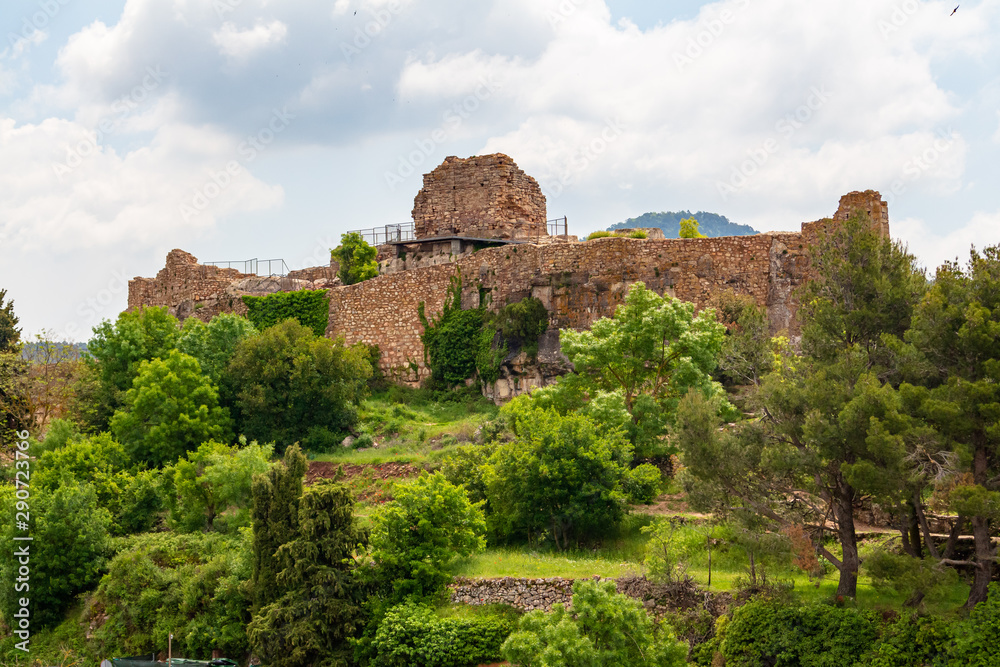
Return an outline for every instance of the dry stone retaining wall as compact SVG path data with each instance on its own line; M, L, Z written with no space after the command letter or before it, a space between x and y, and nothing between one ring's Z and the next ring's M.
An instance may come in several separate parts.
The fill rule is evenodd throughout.
M473 605L505 604L524 612L539 610L549 612L556 603L571 606L573 579L557 578L526 578L508 577L481 579L458 577L448 586L451 602ZM728 596L717 596L690 585L657 584L643 577L624 577L610 580L615 582L617 592L641 601L647 610L658 616L670 610L685 609L703 605L712 612L720 612L729 601Z

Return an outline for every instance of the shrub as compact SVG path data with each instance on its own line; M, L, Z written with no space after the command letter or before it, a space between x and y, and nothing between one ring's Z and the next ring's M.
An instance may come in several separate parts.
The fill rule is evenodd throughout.
M591 233L586 237L587 241L600 238L606 238L615 235L608 231L599 230Z
M242 298L248 309L247 317L257 330L262 331L289 319L293 319L313 331L316 336L324 336L329 318L329 298L325 290L300 290L292 292L282 292L260 297L247 295Z
M480 506L470 502L465 490L448 482L441 472L432 475L424 474L411 484L397 485L394 492L395 500L376 509L371 517L373 525L370 538L373 558L381 581L390 585L397 600L409 596L419 597L432 595L441 590L449 578L446 568L454 559L470 555L484 547L485 522Z
M169 634L173 633L174 652L193 658L209 659L214 649L220 649L230 656L247 654L246 625L249 621L249 603L246 584L250 572L248 533L232 539L208 534L151 533L130 538L128 544L112 561L95 594L95 609L101 609L107 617L94 636L104 655L134 655L156 651L166 644Z
M565 549L585 536L593 536L618 524L624 515L625 497L619 486L633 451L619 431L602 433L593 421L580 414L559 415L554 409L543 410L532 403L530 397L519 397L503 408L502 413L510 422L516 439L499 446L490 458L483 474L487 498L491 508L490 527L499 538L521 537L553 539L557 548Z
M623 490L631 503L642 504L651 504L660 493L662 481L662 474L658 467L648 463L644 463L626 472L622 481Z
M523 616L517 629L502 646L503 656L512 663L524 667L588 667L592 665L619 665L633 667L684 667L687 646L675 638L670 628L651 619L638 601L615 592L615 583L611 581L578 580L573 584L572 615L560 604L555 604L550 614L534 611Z
M799 607L782 605L770 600L753 600L735 611L721 642L721 653L725 658L727 667L757 667L762 664L779 665L798 665L813 667L841 667L855 664L873 645L877 636L877 622L872 612L860 612L854 609L813 604Z
M501 617L467 618L439 618L429 607L406 603L389 609L378 628L372 645L377 654L371 663L377 667L408 667L415 664L424 667L474 667L479 664L498 662L501 658L500 647L514 629L511 621Z
M964 667L987 667L995 664L1000 653L1000 585L991 583L986 601L979 603L973 609L967 622L956 628L956 643L950 665L960 665Z
M883 629L882 636L867 655L858 663L858 667L907 667L939 665L945 664L954 636L953 628L941 618L911 616L905 615Z
M647 232L641 229L636 229L631 231L628 235L629 238L640 239L644 239L648 238Z

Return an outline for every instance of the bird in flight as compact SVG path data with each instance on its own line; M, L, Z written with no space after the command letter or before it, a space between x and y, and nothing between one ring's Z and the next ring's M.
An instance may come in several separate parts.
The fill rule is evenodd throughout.
M961 5L957 6L956 7L951 14L952 17L957 11L960 6Z

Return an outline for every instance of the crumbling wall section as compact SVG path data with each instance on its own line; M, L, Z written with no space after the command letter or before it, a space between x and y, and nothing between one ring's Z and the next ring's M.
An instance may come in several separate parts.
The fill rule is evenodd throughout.
M463 159L453 156L447 157L441 165L423 177L423 187L415 198L412 214L417 238L448 236L512 239L533 238L547 235L545 197L537 181L519 168L509 156L500 153Z

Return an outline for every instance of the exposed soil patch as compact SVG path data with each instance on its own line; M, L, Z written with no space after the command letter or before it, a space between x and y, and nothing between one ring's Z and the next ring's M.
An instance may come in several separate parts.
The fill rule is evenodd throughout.
M386 480L411 477L416 477L422 472L422 468L406 463L391 462L380 464L368 464L362 465L315 461L311 461L306 474L306 483L311 484L320 479L347 480L357 477L362 477L373 480Z

